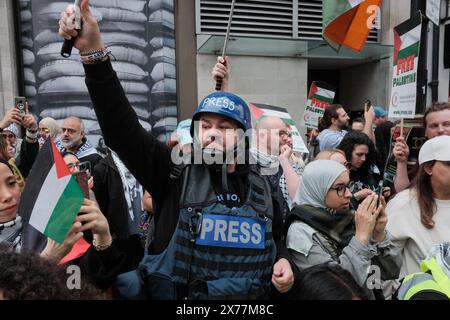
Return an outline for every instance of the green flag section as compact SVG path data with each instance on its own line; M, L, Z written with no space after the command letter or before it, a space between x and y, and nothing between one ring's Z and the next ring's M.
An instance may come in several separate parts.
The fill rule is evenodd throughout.
M323 82L316 82L316 81L311 84L307 104L302 122L307 128L318 129L319 119L322 117L325 110L329 105L333 103L335 95L335 88Z
M323 0L323 38L334 50L339 50L342 45L356 51L361 51L366 41L370 31L373 27L376 17L380 10L382 0Z
M27 180L26 186L22 194L20 214L30 225L43 234L59 243L63 242L83 202L84 195L75 179L71 174L61 155L53 142L49 139L45 143L40 151Z
M272 116L277 117L281 119L290 127L292 135L293 151L301 153L310 153L304 142L297 127L295 122L285 108L270 105L262 104L250 103L249 106L253 116L256 121L266 116Z
M419 12L415 17L404 22L394 28L394 45L393 68L393 77L389 113L389 118L414 118L415 114L417 99L417 81L422 25L422 16Z

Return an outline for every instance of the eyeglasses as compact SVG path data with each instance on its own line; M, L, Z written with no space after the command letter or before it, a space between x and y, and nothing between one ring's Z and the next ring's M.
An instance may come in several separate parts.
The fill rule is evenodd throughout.
M81 169L80 168L80 164L79 162L77 163L68 163L67 165L70 171L71 170L75 168Z
M91 167L90 162L91 161L87 161L83 162L69 163L67 165L70 170L71 170L74 168L80 169L78 170L80 171L86 171L90 172Z
M2 133L1 136L6 139L14 139L16 136L12 133Z
M282 136L291 137L292 135L292 133L288 131L284 130L280 130L279 133L280 138Z
M330 187L330 190L336 190L339 197L343 197L345 194L347 189L350 189L349 184L339 184L333 187Z
M46 128L40 128L40 132L42 133L49 134L50 133L50 129Z

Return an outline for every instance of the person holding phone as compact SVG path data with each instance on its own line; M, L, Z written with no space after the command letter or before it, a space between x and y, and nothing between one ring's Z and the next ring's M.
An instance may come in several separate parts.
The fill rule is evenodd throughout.
M348 161L350 170L350 189L352 193L352 207L356 209L361 202L367 197L375 193L382 178L381 173L375 163L376 155L375 147L372 141L368 137L367 135L361 132L349 132L341 142L338 148L344 152ZM389 194L385 194L385 196L389 196Z
M77 156L73 153L69 152L63 152L62 155L64 160L70 171L72 175L76 176L79 184L88 199L91 197L86 195L89 195L89 190L93 189L94 185L94 179L91 174L90 169L81 170L81 165L87 162L81 163ZM80 173L85 173L81 175Z
M385 202L381 200L381 205L377 207L378 196L374 193L364 199L355 212L351 209L350 202L352 195L349 188L350 179L348 170L341 164L333 160L316 160L306 165L302 178L297 206L294 207L286 222L287 233L286 242L294 261L300 272L310 267L324 263L336 264L347 270L371 298L376 297L367 284L368 270L373 264L380 267L382 279L396 279L400 270L400 251L393 243L390 236L385 230L388 221L384 210Z
M19 111L16 107L12 107L0 121L0 135L3 139L2 147L3 153L3 158L10 163L14 170L16 178L22 190L24 186L25 180L29 173L39 151L39 146L37 138L38 134L37 129L39 128L33 114L27 113L22 117ZM26 128L26 134L24 139L18 139L20 125Z

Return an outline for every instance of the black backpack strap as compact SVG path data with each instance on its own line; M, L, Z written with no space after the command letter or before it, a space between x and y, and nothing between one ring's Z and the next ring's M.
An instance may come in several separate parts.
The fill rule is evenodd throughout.
M182 164L174 165L170 173L169 178L172 180L178 180L182 175L184 170L188 165L183 163Z

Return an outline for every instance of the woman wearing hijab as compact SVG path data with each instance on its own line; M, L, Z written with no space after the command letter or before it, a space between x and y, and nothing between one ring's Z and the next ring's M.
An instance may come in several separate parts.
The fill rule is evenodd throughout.
M370 195L360 204L356 213L349 209L351 194L348 185L350 181L347 169L341 164L332 160L316 160L307 165L303 173L299 194L298 205L294 207L286 223L288 229L286 242L288 248L297 267L302 270L318 264L325 263L339 264L343 268L351 273L358 285L366 289L373 289L366 286L369 270L372 265L378 265L383 280L397 278L400 269L401 259L399 250L395 247L385 229L387 219L384 209L384 199L377 209L377 195Z
M52 118L48 117L42 119L39 123L39 132L40 136L39 141L39 145L42 146L46 139L50 137L55 140L60 132L60 128L56 120Z

